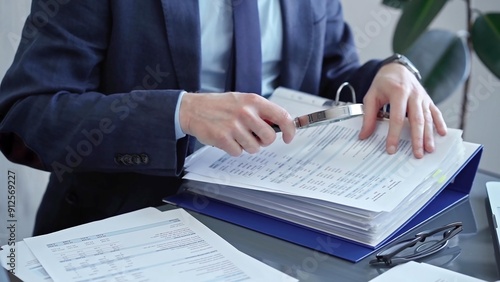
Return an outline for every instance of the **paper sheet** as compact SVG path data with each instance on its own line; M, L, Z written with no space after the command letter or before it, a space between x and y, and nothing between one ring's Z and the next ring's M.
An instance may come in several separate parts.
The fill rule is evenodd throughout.
M456 272L450 270L424 263L420 263L411 261L404 264L396 266L390 269L382 274L371 280L368 282L390 282L395 281L416 282L420 282L424 281L429 282L484 282L484 280L479 279Z
M182 209L161 212L153 208L141 210L49 234L25 239L26 243L50 276L56 281L295 281L297 280L240 252Z
M424 180L432 176L446 159L449 153L460 152L459 147L462 141L460 130L450 129L447 136L435 136L436 150L432 154L428 154L422 159L414 159L412 152L409 128L405 127L402 132L398 152L392 156L385 152L386 135L389 125L387 121L378 121L377 130L369 139L359 140L358 136L362 123L362 118L358 117L337 123L299 130L291 144L287 145L280 139L256 154L244 154L238 157L232 157L217 148L207 147L197 152L186 164L186 169L189 173L184 178L193 180L212 179L208 182L266 191L277 191L286 194L318 199L376 212L391 211Z
M50 282L54 281L51 278L36 258L30 250L28 246L22 241L18 241L20 242L16 242L15 251L15 263L14 268L8 265L9 262L8 257L10 255L9 250L10 246L4 245L0 251L0 256L1 266L9 270L13 270L13 274L21 280L26 282L33 281L39 281Z
M408 220L443 187L443 183L447 183L464 162L478 149L478 144L463 142L465 151L462 157L455 151L447 166L443 166L439 173L420 183L407 198L406 198L391 212L374 213L313 199L253 190L222 185L213 185L196 182L188 185L191 192L240 206L249 210L253 210L303 226L348 239L372 247L379 245L382 241L395 232L402 224Z

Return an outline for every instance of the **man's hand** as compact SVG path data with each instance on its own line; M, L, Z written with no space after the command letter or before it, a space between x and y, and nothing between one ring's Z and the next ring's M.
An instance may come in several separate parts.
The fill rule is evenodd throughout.
M363 139L367 138L374 132L376 124L377 114L381 108L386 104L390 103L390 126L387 138L386 149L389 154L395 154L406 115L410 123L413 154L417 158L422 158L425 152L433 152L435 148L434 139L434 127L439 135L445 135L448 130L441 113L414 75L403 66L396 63L391 63L382 67L376 75L368 92L364 98L364 105L365 112L363 124L359 137Z
M227 92L229 93L186 93L183 97L180 108L180 124L184 133L194 136L203 144L215 146L225 151L232 156L239 156L243 150L249 153L257 153L261 147L269 146L276 138L276 134L268 122L278 125L283 133L283 139L285 143L291 143L296 131L293 120L287 111L279 106L256 94Z

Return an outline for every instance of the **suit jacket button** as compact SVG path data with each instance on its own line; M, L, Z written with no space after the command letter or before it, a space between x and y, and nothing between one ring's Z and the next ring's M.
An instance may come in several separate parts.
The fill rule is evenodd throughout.
M133 164L140 164L142 163L141 158L138 154L134 154L131 156L131 160Z
M128 165L132 164L132 159L131 155L127 154L121 155L123 154L116 154L114 159L115 161L115 163L123 165Z
M122 156L122 163L126 165L130 165L133 164L132 160L132 156L130 154L126 154Z
M149 156L147 154L143 153L139 155L143 164L148 164L149 162Z

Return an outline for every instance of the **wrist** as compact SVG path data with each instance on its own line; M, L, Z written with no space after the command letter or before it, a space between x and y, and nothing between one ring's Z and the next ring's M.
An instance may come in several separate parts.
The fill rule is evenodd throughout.
M391 56L383 60L381 63L382 66L392 63L396 63L401 65L408 69L420 82L421 78L421 77L420 73L413 63L406 57L403 55L396 53Z

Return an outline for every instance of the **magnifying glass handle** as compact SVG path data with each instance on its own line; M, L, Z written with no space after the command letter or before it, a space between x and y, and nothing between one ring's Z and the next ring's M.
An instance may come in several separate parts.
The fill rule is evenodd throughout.
M276 133L281 132L281 130L279 126L267 120L265 120L268 125L271 126Z
M281 130L279 126L275 124L270 124L270 125L276 133L281 132Z
M279 126L270 122L267 123L273 128L273 130L277 133L281 132L281 130ZM294 120L294 124L297 129L303 128L305 127L300 127L299 124L300 124L298 118L295 118Z

